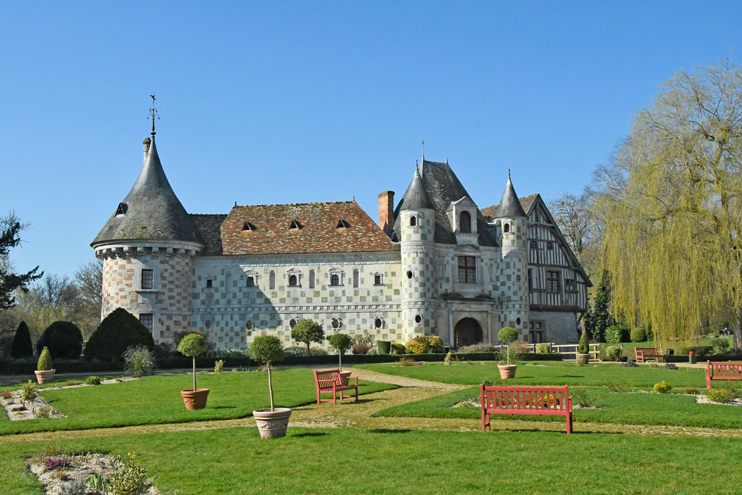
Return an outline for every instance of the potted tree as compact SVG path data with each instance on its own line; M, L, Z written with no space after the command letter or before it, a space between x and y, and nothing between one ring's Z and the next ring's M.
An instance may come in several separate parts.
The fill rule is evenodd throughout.
M282 361L284 356L283 347L280 340L276 336L263 335L254 339L248 350L248 356L252 359L261 363L267 368L270 400L270 409L259 409L252 412L262 439L285 437L287 428L292 411L290 408L275 408L274 403L274 398L272 384L271 363Z
M518 333L513 327L503 327L498 333L498 341L506 343L506 348L504 356L502 352L500 358L500 363L498 366L501 378L506 379L513 378L515 375L517 367L516 361L517 357L515 352L511 352L510 343L518 339ZM512 360L514 364L510 364Z
M176 350L184 355L193 359L193 390L182 390L181 393L187 410L197 410L205 407L210 389L198 389L196 378L196 357L206 352L209 347L205 344L203 335L193 333L185 336L180 342Z
M333 348L337 351L339 359L339 368L342 384L347 386L351 372L352 371L343 372L342 367L342 357L352 346L352 339L347 335L342 333L338 333L331 336L328 341Z
M580 338L578 346L577 360L583 364L588 364L590 359L589 340L588 342L587 332L583 331Z
M53 369L53 362L48 347L44 347L40 355L35 373L38 383L41 384L51 382L55 373L55 369Z

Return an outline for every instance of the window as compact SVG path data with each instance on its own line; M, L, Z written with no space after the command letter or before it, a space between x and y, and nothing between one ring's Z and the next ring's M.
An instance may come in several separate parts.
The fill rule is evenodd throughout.
M255 287L255 280L253 276L248 276L247 279L247 287Z
M522 276L518 275L516 277L516 282L521 282L521 277Z
M126 203L119 203L119 204L116 211L116 216L126 215L127 209L128 209Z
M476 258L472 256L459 256L458 261L459 283L476 283Z
M309 288L311 289L315 288L315 272L314 270L310 270L309 273Z
M291 319L289 323L290 328L292 329L296 326L297 322L297 320L295 319Z
M416 324L420 324L422 322L422 318L420 314L416 315L414 319Z
M375 274L374 277L374 285L380 286L378 285L383 285L382 280L382 276L379 274Z
M341 218L338 222L337 226L335 227L338 229L342 229L349 228L350 226L350 224L345 220Z
M337 318L333 318L332 321L331 325L333 329L338 329L341 325L341 320Z
M532 275L531 269L529 269L528 272L528 287L529 291L532 291L533 288Z
M546 288L547 292L559 292L559 271L546 271Z
M248 221L247 221L243 223L242 231L244 232L248 232L255 231L256 229L255 225Z
M565 279L564 282L566 291L576 291L576 281L573 279Z
M503 230L505 233L509 233L510 231L510 227L509 223L505 223L503 229Z
M253 324L252 320L248 320L245 325L247 330L251 330L253 328Z
M354 269L353 272L353 288L358 288L359 286L359 271L356 269Z
M406 274L408 279L412 279L413 277L413 272L411 271L407 271Z
M304 227L303 226L298 220L293 220L290 225L289 228L291 230L298 230Z
M340 284L340 280L339 275L335 274L333 274L331 275L330 284L332 286L339 286Z
M415 216L411 216L410 219L410 226L416 226L417 224L416 218Z
M275 272L273 271L271 271L269 275L269 289L271 290L275 290L276 281L275 278Z
M374 322L374 324L375 328L379 329L380 328L383 326L383 319L379 317L377 317Z
M141 272L141 289L153 289L153 269L143 269Z
M553 250L553 242L549 241L551 242L547 242L547 250Z
M296 275L290 275L289 278L289 286L294 287L298 286L298 280Z
M532 240L530 242L530 249L534 250L538 249L538 241Z
M231 273L227 273L225 276L225 290L227 294L231 294L232 282L232 278Z
M213 280L211 279L207 279L206 282L206 288L212 288L213 286Z
M459 219L460 227L459 229L461 233L471 233L471 217L468 212L464 211L460 215Z
M140 314L139 317L141 323L152 333L153 331L153 314L149 313L150 314Z
M519 325L521 325L522 321L521 318L517 318L516 320L516 324Z

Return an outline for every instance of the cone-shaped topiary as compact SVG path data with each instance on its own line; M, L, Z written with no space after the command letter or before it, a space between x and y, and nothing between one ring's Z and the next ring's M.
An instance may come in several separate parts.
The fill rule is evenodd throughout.
M578 348L578 353L581 354L587 354L590 352L589 345L588 336L587 338L587 333L583 331L579 341Z
M48 371L53 369L53 361L49 349L46 347L44 347L40 355L37 365L37 371Z
M178 345L177 350L179 352L185 356L193 358L193 390L197 391L196 380L196 357L208 351L208 346L204 341L203 335L195 333L184 336Z
M37 352L46 347L48 347L52 357L55 359L60 358L68 358L75 359L79 357L82 351L83 336L79 328L73 322L58 321L51 324L43 333L37 343Z
M16 331L12 345L11 356L14 358L23 358L33 356L33 345L29 329L25 321L21 321Z
M143 345L150 350L154 350L154 340L148 329L134 316L122 308L118 308L107 316L92 335L85 346L84 357L89 360L96 359L106 361L121 360L124 352L131 346Z

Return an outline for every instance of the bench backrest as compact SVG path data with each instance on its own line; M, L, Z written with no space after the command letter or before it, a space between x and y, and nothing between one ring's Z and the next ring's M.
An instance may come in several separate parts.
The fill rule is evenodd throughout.
M651 357L662 356L661 352L658 352L657 347L644 348L636 347L635 350L636 355L643 354L645 358L646 357Z
M713 362L707 361L707 372L712 379L729 379L733 380L742 379L742 362Z
M487 386L481 384L480 389L480 398L482 402L482 407L486 410L519 410L542 411L571 411L571 402L569 398L568 386L560 387L509 387Z
M316 385L319 389L332 389L333 385L334 384L339 386L342 385L339 369L333 369L331 370L315 370L314 374Z

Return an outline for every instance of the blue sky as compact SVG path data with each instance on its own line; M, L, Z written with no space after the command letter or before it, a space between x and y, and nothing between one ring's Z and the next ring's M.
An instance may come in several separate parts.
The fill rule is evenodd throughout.
M604 162L618 141L627 134L635 111L651 103L661 84L679 70L715 63L741 47L741 2L395 2L2 2L0 11L0 215L12 210L33 227L23 234L25 245L10 252L17 270L27 270L38 264L48 273L69 274L94 257L89 244L134 183L142 164L142 141L148 134L149 95L154 91L161 120L157 122L158 149L169 180L190 213L227 213L232 205L355 200L377 220L377 193L391 189L401 196L412 177L424 137L427 159L441 161L446 158L480 208L499 203L510 168L515 186L521 196L539 192L547 199L582 191L596 165Z

